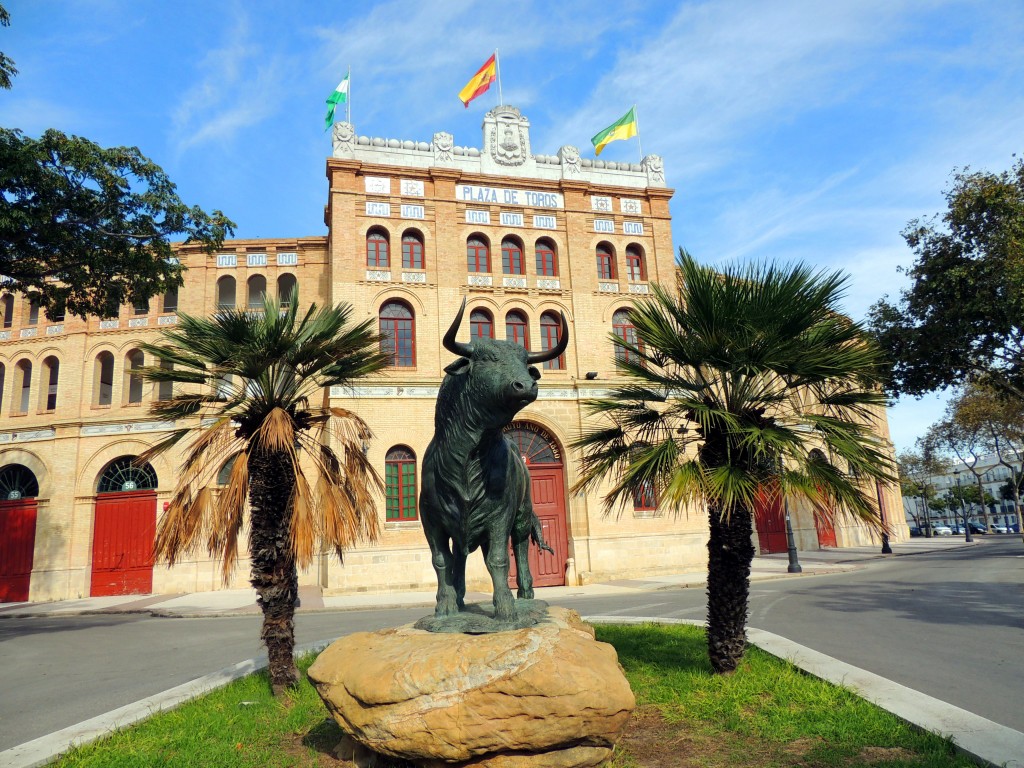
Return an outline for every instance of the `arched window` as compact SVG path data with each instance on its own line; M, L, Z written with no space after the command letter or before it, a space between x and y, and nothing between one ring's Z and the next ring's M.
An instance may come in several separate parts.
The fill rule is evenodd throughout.
M418 519L416 503L417 496L416 471L416 457L414 452L406 446L396 446L387 451L385 469L386 497L386 520L394 521Z
M112 396L114 372L114 358L112 353L104 350L97 355L95 363L94 388L96 395L96 405L103 406L108 406L112 404Z
M178 305L178 287L174 286L167 289L163 297L163 313L172 313L177 311Z
M494 333L493 318L489 311L482 309L474 309L470 315L471 338L494 338Z
M9 464L0 469L0 501L6 500L11 501L26 498L36 498L39 494L38 481L31 470L20 464Z
M541 315L540 321L541 337L541 350L546 351L554 349L557 345L558 341L558 336L561 324L560 318L552 312L546 312ZM564 354L552 360L545 361L543 364L543 369L557 370L561 370L565 368Z
M535 247L537 276L546 277L554 277L558 276L558 268L556 251L553 243L549 240L545 238L537 241Z
M24 359L17 364L16 369L18 375L15 381L15 386L20 389L20 396L17 402L17 413L22 414L28 413L31 401L30 397L31 389L32 365L31 361Z
M6 368L4 364L0 362L0 413L2 413L3 401L4 400L6 376Z
M238 453L226 461L222 466L218 473L216 480L216 485L221 486L227 486L230 481L230 477L236 461L238 457Z
M491 271L489 253L489 243L481 236L471 236L467 241L467 247L468 269L469 273L488 273Z
M157 488L158 480L155 472L149 463L135 464L135 458L131 456L123 456L111 462L100 475L97 485L97 493L128 492L139 490L152 490Z
M286 308L290 306L297 288L297 282L294 275L285 273L279 276L277 283L279 300L282 308Z
M512 310L506 316L506 339L529 349L528 326L528 322L526 316L517 310Z
M236 305L236 282L234 277L228 276L223 276L217 280L217 308L220 310L227 310L234 309Z
M398 301L390 301L382 305L379 314L379 321L382 351L391 356L391 365L398 367L415 367L415 322L412 310L405 303Z
M638 346L638 338L628 309L619 309L613 315L613 334L626 343L634 346ZM636 354L616 344L615 351L615 357L617 361L626 362L637 362L638 358Z
M653 483L650 481L645 481L633 494L634 512L654 513L657 509L657 497Z
M52 355L47 357L43 361L43 367L41 379L41 391L43 395L42 405L44 410L48 411L52 411L56 409L58 389L59 371L60 364L58 358Z
M638 245L631 245L626 248L626 255L627 277L629 281L634 282L646 281L647 279L643 251Z
M263 275L254 275L248 278L247 285L247 305L250 310L259 310L263 308L264 304L264 297L267 288L266 279Z
M137 316L148 315L149 311L149 298L144 298L142 299L136 299L133 303L133 314Z
M368 268L389 268L389 244L387 234L384 230L378 229L371 229L368 233L366 239L366 262Z
M600 243L597 247L596 252L597 274L599 279L604 280L611 280L616 279L614 249L607 243Z
M174 392L173 388L174 383L170 381L160 381L158 384L158 399L163 401L172 399ZM159 367L164 370L173 370L173 363L166 360L160 360Z
M2 305L3 327L8 328L13 326L14 297L8 293L0 299L0 305Z
M515 238L507 237L502 240L501 248L502 250L502 259L503 273L511 275L520 275L525 274L525 268L523 258L523 249L522 244Z
M131 351L126 355L125 362L125 390L127 393L127 403L142 403L143 391L143 380L140 371L144 364L144 356L141 350L136 349Z
M414 230L408 230L403 234L402 241L402 267L406 269L424 269L424 246L422 234Z
M29 302L28 325L37 325L39 320L39 314L40 306L37 302L30 300Z

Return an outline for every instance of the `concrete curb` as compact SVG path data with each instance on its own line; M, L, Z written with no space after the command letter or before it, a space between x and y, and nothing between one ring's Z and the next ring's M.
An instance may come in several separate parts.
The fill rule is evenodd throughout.
M852 690L858 695L919 728L951 739L957 750L982 764L998 768L1024 768L1024 734L945 702L828 656L768 631L748 627L747 634L750 643L775 656L790 662L808 674ZM651 617L595 616L583 617L586 622L605 624L682 624L704 626L705 621Z
M161 711L172 709L197 697L261 670L268 665L266 653L236 664L82 722L0 752L0 766L7 768L35 768L46 765L73 747L96 740L141 721ZM330 639L296 646L296 655L323 649L334 640Z

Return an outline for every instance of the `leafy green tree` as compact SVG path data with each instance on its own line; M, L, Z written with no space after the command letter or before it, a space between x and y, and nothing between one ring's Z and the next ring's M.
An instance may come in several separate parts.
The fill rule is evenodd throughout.
M186 455L169 508L162 519L155 543L156 556L172 564L201 547L222 560L225 582L235 566L240 532L248 515L251 580L263 612L262 638L268 650L271 680L276 694L298 680L293 658L297 567L307 567L325 545L339 556L360 537L376 539L378 522L371 492L380 487L380 479L366 459L363 446L370 436L367 424L354 413L328 405L327 387L350 383L375 372L387 364L370 320L351 325L351 306L311 307L300 317L296 295L284 310L276 299L268 299L262 312L225 311L208 318L179 315L178 325L165 331L160 342L141 347L158 362L144 369L146 379L174 387L174 395L151 406L154 416L185 423L141 457L143 461L181 443ZM232 461L227 487L214 492L218 472Z
M997 174L965 170L954 174L951 188L946 191L947 211L940 217L911 221L902 235L916 256L908 273L913 283L894 304L886 297L871 308L870 324L893 364L889 386L894 393L917 395L970 381L984 381L1004 393L1024 401L1024 160L1018 160L1011 170Z
M154 295L182 283L182 268L173 257L171 238L201 242L210 253L233 232L234 223L219 210L210 214L183 202L163 170L133 147L117 147L106 149L86 139L48 130L37 140L25 136L19 131L0 127L0 271L8 290L19 291L43 307L52 318L67 312L78 315L116 316L122 303L142 303Z
M14 65L14 61L0 51L0 89L10 89L12 84L12 79L18 72ZM0 4L0 26L10 26L10 21L9 14L4 7Z
M901 452L896 458L897 470L903 498L919 498L922 503L921 515L914 515L915 521L928 538L932 535L930 523L930 509L935 508L934 500L935 490L932 479L945 472L944 464L935 454L931 447L919 441L918 450Z
M653 491L661 507L681 514L692 504L706 505L710 525L708 579L708 651L713 668L720 673L733 672L744 653L755 500L760 490L805 496L822 514L849 513L878 529L882 528L873 481L896 482L890 457L874 429L886 401L880 388L883 359L860 325L840 314L838 304L847 280L839 274L814 273L805 266L730 268L720 271L699 265L683 250L677 291L655 285L652 296L630 310L637 338L615 339L620 369L628 381L613 388L606 398L587 402L592 423L573 444L582 453L581 476L574 490L595 490L607 478L613 483L603 499L609 512Z

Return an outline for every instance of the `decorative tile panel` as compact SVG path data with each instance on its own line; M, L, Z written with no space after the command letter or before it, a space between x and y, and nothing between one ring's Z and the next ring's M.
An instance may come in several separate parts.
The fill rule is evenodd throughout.
M298 260L298 254L294 252L277 252L276 257L278 266L297 266Z
M402 179L400 182L400 194L404 196L416 196L423 197L425 193L424 182L421 180Z
M237 254L223 253L221 254L217 254L216 259L216 266L219 268L237 267Z
M50 336L54 335L58 335L64 332L64 324L49 325L46 330L46 335Z
M598 196L591 196L592 210L603 212L612 212L612 198L607 196Z
M560 280L557 278L537 278L537 288L544 290L560 290Z
M547 215L533 215L533 227L543 229L556 229L557 224L555 216Z
M619 287L618 283L612 282L598 282L598 289L600 292L617 293L619 292Z
M594 219L594 232L601 233L607 233L614 234L615 230L614 221L609 219Z
M38 329L33 327L34 328L27 328L21 329L20 334L20 338L29 338L36 337L38 333Z
M493 280L491 275L468 275L468 284L471 286L493 286Z
M105 330L116 329L120 326L119 319L110 319L106 320L100 320L99 325L100 330Z
M644 283L633 283L628 286L628 292L631 294L649 294L649 288L648 284Z
M644 227L643 222L635 221L623 221L623 233L626 235L637 235L642 236L644 233Z
M481 224L490 225L490 212L485 210L466 209L465 214L465 222L471 224Z
M502 212L500 214L500 223L502 226L517 227L524 227L524 217L522 213Z
M621 212L625 214L640 215L642 212L642 201L637 199L624 199L626 198L620 200L620 204Z
M366 270L366 280L376 282L390 282L392 278L391 270Z
M131 328L145 327L148 326L148 317L143 317L139 318L130 318L128 321L128 327Z
M527 279L524 277L511 277L507 276L503 278L502 286L508 288L514 288L527 289Z
M367 201L365 204L365 215L377 217L390 217L390 204L381 202Z
M267 266L268 261L266 253L251 253L247 255L247 267L263 267Z
M10 340L12 335L12 331L2 331L0 334L0 341Z
M400 210L401 219L416 219L421 220L425 218L425 207L422 205L402 204Z
M402 272L402 283L409 283L426 284L426 273L422 272Z
M158 318L158 325L162 326L169 325L173 325L177 324L178 319L176 315L171 315L167 316L162 316Z
M386 177L376 177L368 176L364 178L365 192L369 194L377 194L390 195L391 191L390 178Z

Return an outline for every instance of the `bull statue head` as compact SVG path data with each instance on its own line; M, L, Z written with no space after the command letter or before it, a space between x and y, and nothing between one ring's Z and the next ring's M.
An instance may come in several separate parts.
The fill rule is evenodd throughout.
M537 382L541 375L535 364L555 359L564 353L568 344L568 324L564 314L560 312L561 325L557 344L554 348L541 352L530 352L513 341L478 338L468 342L458 342L456 337L465 312L466 302L464 297L455 319L443 338L443 346L460 358L444 369L450 378L471 375L474 399L482 405L482 414L490 422L489 426L505 426L520 409L535 401L538 393Z

